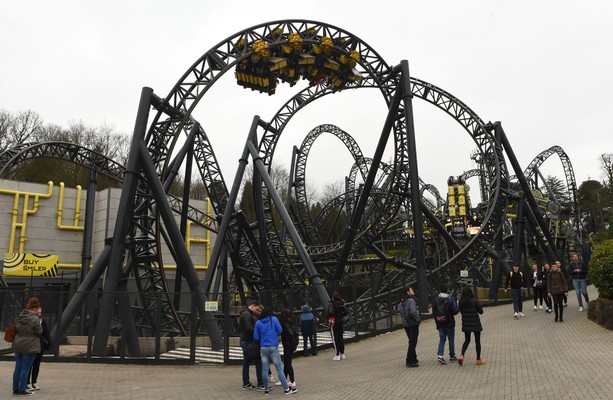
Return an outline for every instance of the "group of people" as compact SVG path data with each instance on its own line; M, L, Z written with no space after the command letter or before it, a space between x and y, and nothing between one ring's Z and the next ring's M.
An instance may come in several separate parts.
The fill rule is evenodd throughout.
M270 308L262 306L257 300L253 300L241 313L239 319L239 326L241 331L240 344L243 351L242 379L243 383L243 390L254 389L263 390L265 395L269 394L271 390L270 383L274 382L270 369L271 363L275 368L279 379L276 385L283 387L285 394L293 394L297 392L294 368L292 364L293 353L297 350L300 333L303 340L303 355L308 357L310 343L310 355L317 356L317 340L316 317L308 305L304 304L298 318L299 330L291 310L287 308L281 309L279 317L275 316ZM344 301L339 292L334 292L326 311L335 353L333 360L345 360L345 354L343 333L344 329L344 321L347 315ZM256 365L257 385L250 383L249 370L252 364ZM283 358L279 352L279 336L283 347Z
M475 340L476 354L476 365L485 365L486 361L481 356L481 333L483 329L480 319L483 309L470 287L463 287L458 303L449 295L447 286L443 285L432 305L433 314L439 335L437 358L439 363L444 365L448 363L444 356L445 342L449 342L449 362L457 362L461 367L464 362L464 357L473 336ZM555 313L554 322L563 322L563 310L566 305L568 293L568 287L566 275L562 270L560 261L551 264L545 263L540 271L535 263L528 283L534 290L534 311L541 310L545 301L546 313ZM410 368L419 367L416 351L421 320L417 307L414 287L406 286L406 294L397 307L408 339L408 347L406 357L406 366ZM576 292L580 312L584 311L583 300L589 302L586 281L588 271L586 263L579 261L577 253L572 253L568 271L573 281L573 286ZM511 287L514 318L526 317L522 309L524 288L527 287L527 281L519 269L519 265L515 264L507 277L504 291ZM455 315L461 313L462 329L465 336L460 355L456 358L455 347Z
M23 396L32 395L34 391L40 389L37 383L43 352L51 348L51 340L48 326L46 322L42 317L42 310L39 298L33 297L29 299L25 309L21 311L15 321L16 331L12 344L12 349L15 355L15 366L13 374L13 395Z
M253 389L263 390L265 395L269 395L271 390L270 383L274 382L270 368L271 363L275 368L279 379L276 385L284 387L284 393L289 395L297 392L295 373L292 363L293 354L298 346L300 333L302 334L304 355L308 356L308 342L311 346L311 354L317 356L316 331L316 323L314 315L308 305L304 305L298 320L300 327L300 332L290 308L282 308L279 317L275 316L270 308L262 306L258 301L254 300L240 313L239 322L241 333L240 344L243 351L242 377L244 390ZM255 364L257 379L257 386L252 384L249 377L249 369L251 364ZM279 352L279 336L283 347L283 358Z
M455 299L450 296L446 284L439 288L440 292L433 302L433 313L437 329L439 333L439 343L437 351L437 358L439 363L444 365L448 362L444 356L445 342L449 342L449 362L456 362L462 367L466 352L471 342L471 337L474 336L476 349L476 365L485 365L486 361L481 356L481 331L483 330L480 319L480 314L483 314L483 310L471 288L467 287L463 288L459 301L456 303ZM399 304L398 308L408 340L408 348L406 358L406 366L410 368L419 367L416 351L421 320L417 307L414 287L406 286L406 294ZM455 317L459 312L461 315L462 327L465 337L459 357L456 357L455 348Z
M547 313L554 313L554 322L564 322L564 309L567 305L568 290L567 274L570 273L578 301L580 312L584 311L583 298L589 303L586 281L588 270L587 266L584 262L580 261L577 253L572 253L570 263L566 273L562 267L560 261L556 261L551 264L545 262L540 270L536 263L532 265L532 273L527 280L519 270L519 265L515 264L507 279L505 292L510 285L512 294L514 318L526 317L522 311L523 297L523 290L528 287L532 288L533 292L534 311L542 310L544 302Z

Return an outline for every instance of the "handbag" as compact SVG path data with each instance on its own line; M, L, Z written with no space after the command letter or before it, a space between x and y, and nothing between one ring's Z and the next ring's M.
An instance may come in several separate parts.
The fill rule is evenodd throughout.
M13 342L14 339L16 334L17 329L16 324L13 324L6 329L4 336L4 340L7 342Z
M259 343L255 342L252 342L247 345L245 352L248 359L253 360L259 359L261 358L260 353L260 347Z

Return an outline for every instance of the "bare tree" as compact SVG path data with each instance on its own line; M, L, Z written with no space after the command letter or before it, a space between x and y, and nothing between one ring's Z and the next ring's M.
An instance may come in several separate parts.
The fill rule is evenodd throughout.
M0 151L3 151L10 147L30 141L36 133L42 126L42 121L40 117L36 112L29 110L20 112L13 114L4 110L0 110Z
M601 156L601 166L605 175L605 185L609 190L613 190L613 153L602 153Z

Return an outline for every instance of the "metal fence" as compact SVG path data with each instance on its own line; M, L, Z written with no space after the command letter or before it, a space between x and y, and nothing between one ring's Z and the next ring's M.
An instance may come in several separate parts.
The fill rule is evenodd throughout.
M101 291L89 293L80 310L63 334L54 329L71 298L76 293L54 287L27 287L16 288L0 288L0 331L4 332L25 306L29 298L34 296L39 298L43 311L42 316L51 328L52 347L45 355L45 361L97 362L110 363L117 362L163 364L167 363L184 364L206 363L213 364L226 364L241 363L243 355L240 346L238 318L243 307L237 293L220 293L211 298L224 299L216 311L212 312L223 339L223 347L215 350L199 318L197 296L191 293L181 293L181 307L179 313L189 326L187 335L164 334L154 327L137 324L137 338L127 336L118 317L112 321L104 354L93 355L92 348L96 339L95 334ZM377 312L372 312L375 306L365 302L347 302L349 314L345 327L345 337L348 342L359 340L364 337L377 335L400 327L394 317L394 312L398 299L387 295L383 302L380 298L376 304ZM325 306L319 305L314 301L310 304L318 322L317 349L332 347L331 335L327 323ZM260 300L267 299L292 298L292 293L275 291L268 293L260 293L251 297ZM12 359L10 344L0 339L0 360ZM133 308L132 315L138 315L138 292L129 292L129 297ZM140 351L138 356L131 355L127 349L134 346L127 346L129 340L136 340ZM302 337L296 351L297 357L303 353ZM283 304L275 305L275 311L279 311ZM300 309L294 309L295 316L300 313Z

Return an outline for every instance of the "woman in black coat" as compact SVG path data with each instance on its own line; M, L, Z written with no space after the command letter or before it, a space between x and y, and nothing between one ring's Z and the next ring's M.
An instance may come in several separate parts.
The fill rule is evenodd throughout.
M476 365L484 365L487 363L481 357L481 345L480 340L482 328L479 315L483 313L483 309L469 287L465 287L462 291L461 297L459 301L459 307L462 318L462 330L465 335L465 340L463 344L461 354L458 360L460 366L463 364L464 356L471 339L471 332L474 333L477 359L476 360Z

